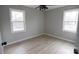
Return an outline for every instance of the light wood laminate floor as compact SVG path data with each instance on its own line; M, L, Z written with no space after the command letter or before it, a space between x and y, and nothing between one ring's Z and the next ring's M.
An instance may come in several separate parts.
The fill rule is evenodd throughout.
M73 54L74 45L72 43L59 39L45 35L44 35L34 38L23 41L15 44L9 45L4 47L5 54Z

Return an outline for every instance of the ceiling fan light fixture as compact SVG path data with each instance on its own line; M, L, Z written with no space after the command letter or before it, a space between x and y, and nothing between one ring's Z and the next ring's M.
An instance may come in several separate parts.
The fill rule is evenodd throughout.
M43 12L44 11L45 11L49 8L45 5L40 5L37 7L35 8L38 9Z

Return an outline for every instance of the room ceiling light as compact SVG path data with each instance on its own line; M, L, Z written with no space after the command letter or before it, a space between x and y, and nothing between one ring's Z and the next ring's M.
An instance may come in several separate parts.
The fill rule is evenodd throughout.
M45 11L49 8L45 5L40 5L34 9L38 9L43 12L44 11Z

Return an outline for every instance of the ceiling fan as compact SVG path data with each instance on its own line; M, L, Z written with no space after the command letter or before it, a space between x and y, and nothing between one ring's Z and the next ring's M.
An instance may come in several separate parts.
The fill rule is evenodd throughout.
M34 9L38 9L43 12L44 11L45 11L49 8L46 6L52 6L50 5L40 5L38 6Z

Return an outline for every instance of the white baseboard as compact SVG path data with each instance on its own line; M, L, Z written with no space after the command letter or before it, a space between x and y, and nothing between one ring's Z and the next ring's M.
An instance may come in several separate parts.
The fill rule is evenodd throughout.
M75 41L70 40L62 37L51 34L43 33L46 35L53 37L60 39L73 43L75 43Z
M6 44L8 45L5 46L13 44L24 41L25 40L31 39L32 38L37 37L44 34L44 35L48 35L49 36L58 38L63 40L68 41L72 43L76 43L74 41L67 39L57 36L52 34L42 33L43 34L38 34L33 36L27 37L23 39L12 42Z
M44 34L43 32L42 34L38 34L33 36L27 37L23 39L18 40L13 42L7 43L7 45L5 46L13 44L24 41L25 40L30 39L36 37L37 37Z

